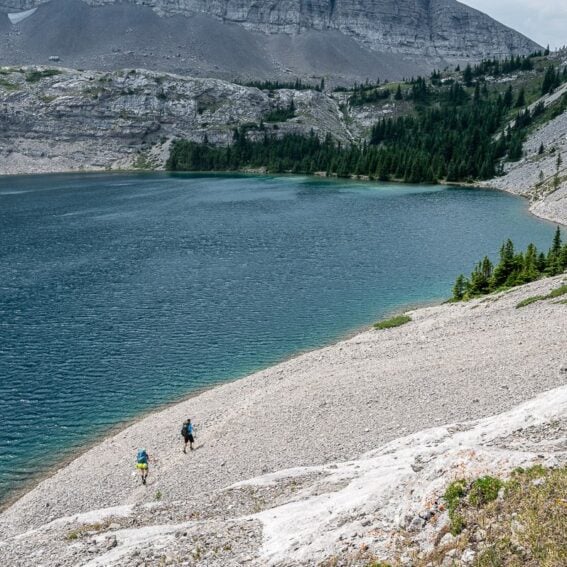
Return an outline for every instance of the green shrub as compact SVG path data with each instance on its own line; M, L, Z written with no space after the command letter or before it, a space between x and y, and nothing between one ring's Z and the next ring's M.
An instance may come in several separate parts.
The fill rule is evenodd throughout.
M499 491L503 485L502 481L496 478L489 476L485 476L474 481L469 492L469 502L474 506L480 507L495 500L498 496Z
M450 527L449 525L450 533L455 537L461 534L466 525L464 517L461 514L455 513L450 516Z
M61 74L61 71L54 69L48 69L44 70L35 70L31 71L26 74L26 82L37 82L44 78L55 76Z
M454 512L459 504L461 499L466 493L466 480L458 480L451 483L447 488L445 492L443 497L447 504L449 513Z
M410 316L404 314L385 320L379 322L374 325L374 328L380 330L393 328L398 327L410 322L412 320Z
M458 480L451 483L446 490L443 497L447 504L448 511L450 522L450 526L449 526L451 534L455 536L461 533L465 526L465 522L464 517L456 512L462 499L466 495L467 489L467 485L465 480Z

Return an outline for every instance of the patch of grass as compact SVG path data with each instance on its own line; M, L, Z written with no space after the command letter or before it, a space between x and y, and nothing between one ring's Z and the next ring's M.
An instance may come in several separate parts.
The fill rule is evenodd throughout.
M107 530L110 524L110 521L103 522L99 522L92 524L86 524L82 525L76 529L71 531L67 534L66 539L71 541L79 539L84 536L88 534L94 534L102 532Z
M393 328L401 326L408 323L412 320L410 316L404 314L402 315L396 316L386 320L381 321L375 324L373 328L380 330Z
M61 74L61 71L54 69L47 69L43 70L35 70L27 72L25 77L27 82L37 82L44 78L55 76Z
M458 480L451 483L447 488L444 494L443 498L447 504L447 507L450 521L450 525L449 527L451 534L455 536L461 533L465 526L465 522L463 516L457 513L457 509L460 504L462 499L466 496L467 490L467 483L463 480Z
M519 309L530 305L537 302L541 301L545 299L545 296L537 295L539 296L533 296L525 299L521 301L516 305L516 309Z
M553 299L561 297L567 294L567 285L563 285L558 288L552 291L548 294L544 296L540 295L527 298L523 300L516 305L516 308L522 308L534 303L537 302L549 299Z
M19 89L18 85L7 80L3 78L0 78L0 87L8 91L14 91Z
M160 501L162 498L162 492L160 490L156 491L156 492L154 497L156 501Z
M556 298L561 297L564 295L567 295L567 285L563 285L558 288L550 292L546 298L552 299Z
M473 567L554 567L567 564L567 467L549 469L539 465L525 469L521 468L515 469L508 481L486 476L478 479L468 485L463 481L457 481L448 487L445 496L450 516L467 528L449 545L433 551L416 562L416 567L423 567L432 562L437 566L451 549L457 549L457 558L464 548L471 548L477 552ZM498 497L501 487L505 489L502 498Z
M480 507L495 500L498 496L499 491L503 485L502 481L496 478L489 476L485 476L474 481L469 492L469 501L473 506Z

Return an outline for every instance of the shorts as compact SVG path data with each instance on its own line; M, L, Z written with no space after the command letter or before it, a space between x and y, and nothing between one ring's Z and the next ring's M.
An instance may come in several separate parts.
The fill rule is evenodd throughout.
M194 443L194 438L192 434L188 434L184 436L185 443L190 442L190 443Z
M136 467L141 470L148 470L148 464L146 463L137 463Z

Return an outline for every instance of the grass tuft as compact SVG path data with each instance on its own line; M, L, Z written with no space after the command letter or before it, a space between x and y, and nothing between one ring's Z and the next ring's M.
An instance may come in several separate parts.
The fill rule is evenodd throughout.
M55 76L61 74L61 71L54 69L47 69L45 70L34 70L27 73L25 78L27 82L37 82L44 78Z
M537 302L541 301L545 299L545 296L537 295L539 296L533 296L525 299L521 301L516 305L516 309L519 309L530 305Z
M380 330L393 328L398 327L410 322L412 320L410 316L404 314L385 320L379 322L374 325L374 328Z
M567 284L563 285L556 289L552 291L548 294L547 298L553 299L556 298L564 296L562 295L567 295Z
M489 476L485 476L474 481L469 492L469 501L473 506L480 507L495 500L498 496L499 491L503 485L502 481L496 478Z
M424 567L428 565L441 565L450 550L455 549L457 558L467 547L477 552L473 567L557 567L567 564L567 468L546 468L538 464L528 468L517 468L512 472L510 480L506 481L487 476L480 478L469 484L464 481L457 481L448 486L444 496L449 511L451 533L458 537L448 546L433 550L415 563L416 567Z
M516 305L516 308L522 308L539 301L550 299L555 299L563 296L567 294L567 285L564 284L558 288L552 291L548 294L544 296L540 295L527 298L523 300Z

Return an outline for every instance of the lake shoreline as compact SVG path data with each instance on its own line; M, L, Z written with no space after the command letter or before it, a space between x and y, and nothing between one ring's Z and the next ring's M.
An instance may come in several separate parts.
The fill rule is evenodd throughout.
M565 282L565 274L466 303L421 308L411 312L412 323L390 331L366 331L329 347L315 350L246 377L214 387L159 412L155 411L85 452L28 493L0 515L0 531L7 533L63 516L126 503L147 502L157 490L167 499L178 500L193 492L208 491L267 472L295 466L317 465L339 458L346 460L393 439L431 425L492 415L566 382L560 370L566 363L563 347L567 334L564 306L547 300L518 311L514 305L529 296L543 294ZM141 488L132 468L132 455L141 442L157 459L152 466L148 489ZM197 424L197 450L192 456L183 455L177 425L189 414ZM179 466L193 478L191 486L179 486ZM337 432L345 429L344 416L348 416L348 439ZM374 404L379 404L379 420L372 418ZM549 325L558 332L542 333ZM479 349L485 354L481 362L476 355ZM537 371L538 381L528 379ZM377 386L378 399L371 401ZM235 452L235 439L241 451Z
M120 421L115 425L89 437L79 446L65 450L62 457L46 470L33 475L22 487L7 493L0 504L0 510L4 510L34 488L44 480L53 476L61 469L108 438L129 427L145 419L148 415L165 410L172 406L186 401L199 395L203 392L246 377L248 373L235 375L228 379L217 381L209 386L198 388L174 397L169 401L145 409L130 418ZM333 346L343 341L348 340L368 330L366 325L361 326L357 325L349 330L330 341L323 342L313 347L297 350L260 368L260 372L299 357L307 353ZM433 305L438 305L444 300L439 298L438 300L414 302L410 301L384 314L386 316ZM351 180L335 179L339 183L350 181L357 185L366 186L373 184L378 187L381 183L370 182L362 180ZM121 172L102 172L103 175L121 175ZM133 174L145 177L145 172L129 172ZM246 174L240 174L240 177L258 176L251 173ZM70 175L86 175L81 172L70 172ZM90 175L100 176L100 172L90 172ZM226 177L232 178L233 174L227 172ZM151 177L155 174L148 171L147 176ZM219 177L214 174L210 174L211 177ZM298 176L289 175L290 179ZM403 187L405 184L395 184Z
M317 179L325 179L331 181L347 181L358 182L362 184L383 183L389 183L402 186L411 185L399 180L387 181L388 182L371 179L365 176L352 176L346 177L328 176L322 172L317 172L310 174L302 174L286 173L278 174L266 172L265 168L228 171L171 171L164 169L153 169L149 170L130 168L108 169L89 168L82 170L71 169L36 171L25 173L0 173L0 178L7 178L21 176L66 175L85 175L142 174L201 175L221 176L260 177L280 176L303 177ZM537 218L559 225L567 227L567 215L564 211L558 213L545 209L546 198L535 202L530 195L530 191L518 191L503 184L496 178L486 181L468 182L464 181L458 182L440 182L433 184L420 184L425 187L429 186L458 187L474 189L491 190L506 193L528 201L528 211Z
M359 335L372 330L372 326L364 325L355 328L329 342L313 348L302 349L266 366L258 367L256 371L216 382L208 386L200 387L172 400L140 412L133 417L117 423L101 433L90 436L83 446L67 449L65 456L46 469L27 481L23 486L7 493L5 497L0 500L0 515L19 501L24 496L39 486L42 482L51 478L81 456L123 431L139 423L152 415L161 413L171 408L185 403L194 398L198 397L204 393L234 382L245 379L249 376L264 371L293 360L307 354L326 348L335 346L345 341L353 339ZM435 300L419 302L410 302L406 305L387 312L383 317L386 318L410 311L443 305L448 300Z

